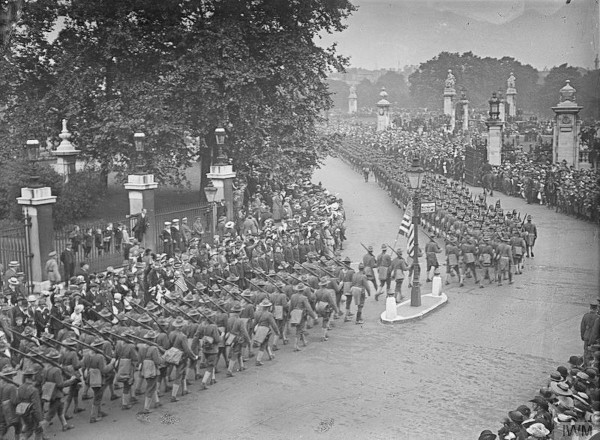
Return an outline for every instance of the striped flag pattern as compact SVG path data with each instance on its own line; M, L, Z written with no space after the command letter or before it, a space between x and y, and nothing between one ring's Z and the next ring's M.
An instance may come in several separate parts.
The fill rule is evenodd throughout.
M410 227L412 227L412 206L408 205L405 210L404 214L399 230L399 234L404 235L408 235Z
M414 225L411 223L409 227L408 233L407 248L407 253L409 257L413 258L414 244Z

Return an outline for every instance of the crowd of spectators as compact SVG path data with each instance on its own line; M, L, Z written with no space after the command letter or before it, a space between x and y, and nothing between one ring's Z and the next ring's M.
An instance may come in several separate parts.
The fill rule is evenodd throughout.
M547 162L541 163L533 160L533 154L517 149L511 156L511 160L505 159L500 167L492 167L494 180L494 188L512 196L524 198L529 204L541 204L555 210L587 221L600 222L600 171L591 168L575 169L564 162L555 164ZM476 132L469 136L461 133L455 134L448 133L443 125L436 124L434 119L430 119L428 124L416 126L407 123L400 127L378 132L372 124L348 123L340 124L334 129L344 136L345 141L356 142L366 149L378 149L384 152L393 160L407 161L413 154L418 154L423 165L429 170L448 177L463 181L468 164L465 159L468 142L481 142L481 137ZM476 183L480 183L482 172L481 168L473 170Z

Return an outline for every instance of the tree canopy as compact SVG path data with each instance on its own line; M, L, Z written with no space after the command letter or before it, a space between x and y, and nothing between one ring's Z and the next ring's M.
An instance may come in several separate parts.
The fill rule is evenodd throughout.
M512 71L516 78L517 94L517 106L532 109L537 89L538 73L532 66L523 64L511 57L504 57L500 59L487 57L482 58L468 51L462 54L443 52L430 60L421 64L417 70L409 76L410 92L414 105L433 109L442 107L443 102L441 98L444 88L444 83L450 68L456 79L456 88L458 95L463 88L472 107L486 107L493 91L500 91L505 94L507 86L507 81Z
M30 0L25 5L7 57L0 62L0 102L6 103L0 134L0 157L14 157L27 138L57 141L61 118L68 119L74 142L86 157L98 161L104 171L126 169L134 162L133 132L145 132L147 141L146 167L162 180L178 180L179 171L199 154L209 156L214 143L214 129L221 125L227 129L227 152L239 170L266 167L283 170L316 165L319 155L319 144L315 128L322 112L332 106L325 82L327 73L333 69L343 70L347 60L336 53L335 47L321 48L314 43L320 33L341 31L345 26L345 20L356 8L347 0L239 0L217 1L186 0L176 2L153 0ZM185 141L191 138L202 139L195 145ZM47 36L53 31L58 32L54 40Z

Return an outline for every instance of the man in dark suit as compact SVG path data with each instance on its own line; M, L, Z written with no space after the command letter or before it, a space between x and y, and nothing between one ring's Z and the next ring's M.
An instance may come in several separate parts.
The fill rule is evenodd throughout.
M76 258L75 254L72 249L72 244L67 242L65 250L61 253L60 260L63 265L64 275L64 279L67 285L68 285L70 278L74 276L75 270L75 266Z
M600 317L598 314L598 304L594 303L590 303L590 310L583 316L580 327L581 338L583 342L584 348L584 359L589 360L591 357L592 353L590 353L589 346L595 343L595 340L591 340L592 336L596 337L593 333L594 327L597 321Z
M132 216L130 216L136 218L136 222L132 229L134 236L138 241L138 242L142 243L143 238L149 227L149 221L147 217L147 212L144 207L140 213Z

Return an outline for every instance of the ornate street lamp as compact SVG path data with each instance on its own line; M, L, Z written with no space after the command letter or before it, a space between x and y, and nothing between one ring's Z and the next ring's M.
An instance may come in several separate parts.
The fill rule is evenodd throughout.
M418 157L414 157L411 166L406 172L409 182L410 188L413 189L413 227L414 235L413 258L413 277L411 295L411 306L416 307L421 306L420 275L420 268L418 260L419 252L418 227L420 223L420 190L422 183L424 172Z
M209 203L211 210L212 215L211 228L211 232L213 239L216 232L216 203L215 203L218 190L213 184L212 180L209 180L207 185L204 186L204 191L206 198Z
M490 106L489 115L491 120L497 120L499 119L500 111L500 100L497 96L496 92L493 92L491 99L488 101Z
M135 167L137 172L142 172L142 157L145 150L145 142L146 140L145 133L141 132L137 132L133 134L134 138L134 143L136 154L136 163Z
M215 165L228 165L228 159L226 154L223 149L224 147L226 135L225 129L221 127L215 128L215 133L216 143L218 147L218 151L216 159Z
M40 150L40 145L38 140L27 140L26 143L26 147L25 145L27 159L29 162L33 164L38 159Z

